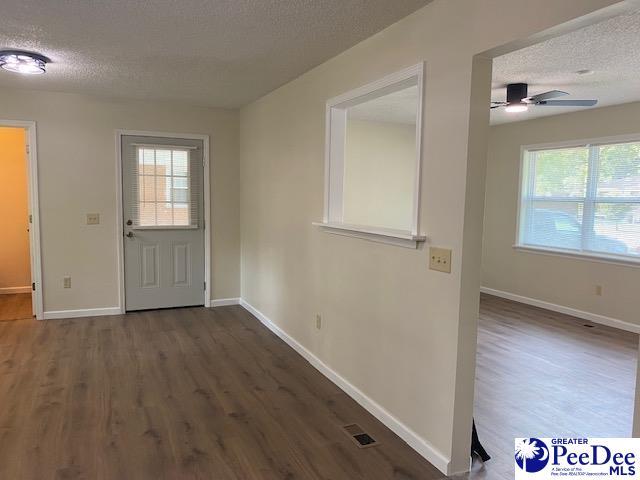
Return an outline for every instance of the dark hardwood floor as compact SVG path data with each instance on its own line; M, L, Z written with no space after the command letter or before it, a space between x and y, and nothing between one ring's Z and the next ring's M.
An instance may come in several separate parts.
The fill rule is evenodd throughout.
M638 335L560 314L483 294L481 301L476 378L475 417L481 441L493 458L483 467L476 461L469 479L513 479L514 437L590 436L595 437L625 437L631 434L638 346Z
M239 306L212 309L194 308L134 313L122 316L40 322L31 319L0 323L0 479L133 479L281 480L286 479L436 479L444 477L435 469ZM482 296L480 318L475 417L482 442L494 458L483 467L477 462L466 479L513 479L513 439L517 436L625 436L630 434L637 350L637 336L580 320L493 297ZM355 421L381 443L377 447L359 450L340 428Z
M103 479L126 480L163 479L251 480L318 479L435 479L443 476L422 458L239 306L212 309L194 308L133 313L123 316L46 321L24 320L0 323L0 479ZM355 421L380 442L379 446L360 450L340 428Z
M31 294L27 293L21 293L19 294L12 294L0 295L0 321L3 321L32 318Z

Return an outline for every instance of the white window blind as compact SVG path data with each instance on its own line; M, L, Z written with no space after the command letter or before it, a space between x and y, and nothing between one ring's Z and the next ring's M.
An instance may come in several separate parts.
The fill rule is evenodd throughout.
M135 166L133 174L135 179L132 183L133 193L132 198L137 199L131 206L132 211L130 216L135 226L142 227L197 227L199 215L198 208L201 193L197 176L199 171L197 166L192 165L193 159L189 148L162 146L144 146L135 146L133 151L136 158L131 164Z
M523 161L518 244L522 246L538 247L591 255L618 256L640 260L640 141L619 143L597 143L567 147L525 151Z

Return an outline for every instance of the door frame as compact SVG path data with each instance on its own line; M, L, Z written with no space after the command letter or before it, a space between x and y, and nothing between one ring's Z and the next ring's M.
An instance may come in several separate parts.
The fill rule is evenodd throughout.
M30 268L32 284L32 305L33 315L39 320L43 320L43 292L41 258L40 233L39 199L38 178L37 145L36 121L10 120L0 119L0 127L22 128L26 131L27 167L28 191L28 211L31 218L29 233Z
M204 296L204 307L210 307L211 301L211 255L210 178L209 144L210 140L209 135L177 133L117 129L115 133L116 153L116 195L117 199L116 212L116 236L119 292L119 309L122 314L126 314L124 268L124 243L122 174L123 170L122 165L121 144L123 136L146 136L164 138L179 138L195 140L201 140L203 144L204 196L204 268L205 287Z

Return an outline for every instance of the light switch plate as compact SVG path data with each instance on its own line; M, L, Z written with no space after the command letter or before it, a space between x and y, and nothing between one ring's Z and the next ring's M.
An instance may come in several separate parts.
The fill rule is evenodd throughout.
M447 273L451 273L451 257L452 253L451 249L440 248L436 247L430 247L429 252L429 269Z
M86 216L86 224L89 225L96 225L100 223L100 217L98 213L88 213Z

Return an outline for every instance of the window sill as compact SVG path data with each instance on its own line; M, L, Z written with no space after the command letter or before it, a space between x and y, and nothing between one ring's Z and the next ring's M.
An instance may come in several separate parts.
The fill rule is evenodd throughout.
M601 254L589 252L577 252L566 250L526 245L513 245L513 249L528 253L563 257L600 263L605 263L631 267L640 268L640 258L636 259L632 257L622 257L613 255Z
M420 235L413 235L409 232L396 230L372 227L366 227L343 224L316 222L311 223L321 228L328 233L356 238L408 248L417 248L418 243L426 241L426 236Z

